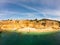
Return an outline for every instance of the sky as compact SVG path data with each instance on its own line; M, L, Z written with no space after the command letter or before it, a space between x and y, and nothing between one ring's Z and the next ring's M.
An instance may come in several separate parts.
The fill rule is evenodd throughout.
M0 20L13 19L40 19L44 18L48 19L59 20L60 22L60 0L0 0Z

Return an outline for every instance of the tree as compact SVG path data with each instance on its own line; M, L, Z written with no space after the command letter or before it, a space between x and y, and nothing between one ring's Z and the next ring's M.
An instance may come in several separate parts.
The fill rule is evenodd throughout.
M9 18L8 20L10 20Z
M39 20L37 19L34 20L37 22L39 22Z
M37 19L34 20L37 21Z

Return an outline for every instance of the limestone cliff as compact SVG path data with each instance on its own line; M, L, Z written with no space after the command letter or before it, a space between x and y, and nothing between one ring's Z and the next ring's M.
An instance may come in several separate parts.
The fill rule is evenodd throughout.
M36 20L1 20L0 23L0 30L16 30L27 27L39 29L46 29L46 28L50 29L50 28L58 30L59 28L60 30L60 21L53 20L47 19L43 19L39 20L35 19Z

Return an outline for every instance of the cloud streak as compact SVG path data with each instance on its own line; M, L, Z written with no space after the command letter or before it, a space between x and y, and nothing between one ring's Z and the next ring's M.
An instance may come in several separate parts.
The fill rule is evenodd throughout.
M43 14L44 12L47 17L48 18L52 19L56 19L59 20L60 18L60 12L58 15L58 11L54 12L55 11L50 12L52 11L47 11L43 12L42 10L42 13L37 12L39 13L36 12L30 13L31 12L27 13L22 13L18 12L6 11L1 11L0 14L0 18L5 17L11 18L18 17L16 19L21 18L25 19L24 18L28 19L32 18L31 19L39 18L37 19L44 18L42 15L45 15ZM53 13L53 14L52 15L52 13ZM41 16L38 16L39 15ZM51 17L52 16L54 17Z
M4 6L9 3L11 4L15 4L16 5L21 6L28 9L29 10L36 11L31 13L31 12L24 13L24 12L21 13L17 11L18 12L13 11L15 12L11 11L9 11L3 10L1 11L0 9L0 17L4 16L2 17L6 16L4 17L11 16L13 19L13 17L16 18L17 16L16 17L12 15L16 15L20 16L20 19L22 15L24 19L24 16L27 16L27 18L42 18L37 16L42 14L43 16L44 14L44 18L47 18L58 19L59 21L60 17L60 7L59 3L60 5L60 0L0 0L0 7L3 6ZM29 3L34 5L33 6L29 5ZM36 6L38 5L39 3L39 6ZM52 18L52 16L53 16L53 17ZM35 5L35 4L36 4L36 5Z

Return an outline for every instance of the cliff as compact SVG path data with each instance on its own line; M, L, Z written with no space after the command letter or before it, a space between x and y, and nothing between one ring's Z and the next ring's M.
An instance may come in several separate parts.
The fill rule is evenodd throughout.
M3 30L19 30L20 29L29 27L29 28L42 29L49 29L60 30L60 21L53 20L47 19L43 19L39 20L35 19L36 20L0 20L0 31Z

